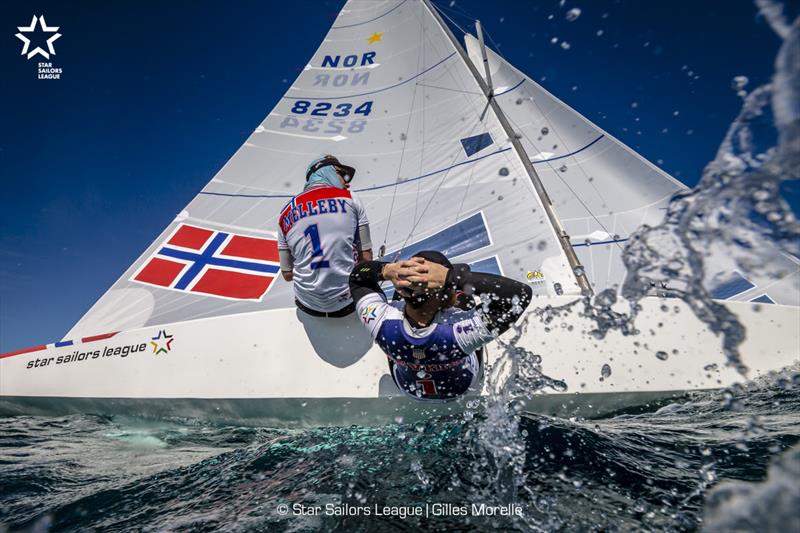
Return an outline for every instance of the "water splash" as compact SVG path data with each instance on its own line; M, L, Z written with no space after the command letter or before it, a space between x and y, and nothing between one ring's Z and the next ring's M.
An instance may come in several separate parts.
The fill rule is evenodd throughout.
M540 525L530 520L535 514L536 500L526 496L527 462L526 442L529 438L528 431L520 427L525 401L537 394L548 389L563 393L567 388L565 383L541 373L542 357L518 345L532 320L530 316L521 323L512 327L513 336L498 341L503 354L491 365L487 365L484 378L490 393L481 400L476 400L468 407L476 407L482 403L483 415L476 423L473 430L472 450L475 455L473 480L477 482L474 496L502 505L517 503L526 509L519 518L526 530L539 530ZM557 317L570 311L556 312L549 308L536 312L543 322L549 323ZM469 409L465 418L468 422L473 420L473 413Z
M745 92L746 79L737 76L732 83L743 99L742 109L729 128L714 159L707 166L697 187L676 195L670 203L663 222L655 227L644 226L629 239L623 258L628 271L620 294L632 304L630 315L610 314L599 295L595 300L593 308L587 304L586 314L596 320L600 335L612 328L630 332L641 298L654 295L679 298L685 301L697 317L722 339L722 347L729 364L746 376L747 370L740 357L739 348L747 333L732 312L713 299L708 287L722 257L742 273L758 272L778 280L790 273L783 262L775 262L776 252L800 256L800 225L781 193L781 186L785 181L800 178L800 18L790 26L781 19L779 6L765 0L756 3L772 26L784 39L776 60L776 71L772 82ZM764 128L764 123L771 117L771 128Z

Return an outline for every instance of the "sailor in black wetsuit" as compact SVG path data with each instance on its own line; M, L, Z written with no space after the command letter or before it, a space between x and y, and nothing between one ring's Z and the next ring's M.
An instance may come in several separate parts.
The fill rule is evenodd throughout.
M356 264L350 276L350 289L361 321L388 357L392 376L400 389L413 399L446 401L456 399L477 384L481 363L476 353L481 347L507 330L521 315L531 300L532 290L528 285L502 276L472 272L466 264L453 265L440 251L419 252L412 260L390 263L371 261ZM391 281L402 300L389 303L379 285L383 281ZM481 299L476 308L466 309L454 307L459 299L474 302L474 296Z

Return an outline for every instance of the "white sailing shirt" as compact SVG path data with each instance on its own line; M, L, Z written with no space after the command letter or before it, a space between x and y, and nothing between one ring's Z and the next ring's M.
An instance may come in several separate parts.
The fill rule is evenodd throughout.
M309 188L293 198L283 209L279 218L279 230L278 249L290 251L294 262L293 273L293 286L296 299L305 306L321 312L333 312L341 309L351 302L348 279L357 257L359 245L358 240L359 227L368 225L366 211L360 201L346 189L322 185Z

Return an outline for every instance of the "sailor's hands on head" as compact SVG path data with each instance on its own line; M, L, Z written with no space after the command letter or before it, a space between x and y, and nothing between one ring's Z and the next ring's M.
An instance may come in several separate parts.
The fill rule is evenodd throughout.
M446 267L419 257L414 257L409 260L386 264L383 270L383 277L392 283L401 295L425 292L432 290L438 290L444 287L448 271Z
M413 260L405 260L384 265L382 275L385 280L389 281L394 285L396 289L411 289L416 286L418 287L424 285L424 276L426 272L418 262Z
M417 263L419 272L424 279L424 281L421 285L428 290L441 290L445 285L449 269L446 267L437 263L431 262L419 257L415 257L410 260Z

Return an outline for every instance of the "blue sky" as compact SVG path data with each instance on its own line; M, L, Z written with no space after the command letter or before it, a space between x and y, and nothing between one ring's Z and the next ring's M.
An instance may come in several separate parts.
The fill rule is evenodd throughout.
M0 5L0 118L0 177L3 191L0 215L0 352L58 340L213 176L277 102L320 43L344 0L303 2L31 2ZM486 0L445 0L438 2L462 26L477 16L503 56L567 103L688 185L694 185L741 104L731 87L733 76L748 76L751 87L769 81L779 42L749 1L709 0L698 2L668 0L583 2ZM33 14L44 14L48 25L61 27L52 66L63 68L62 80L36 80L36 60L23 57L15 26L28 25ZM573 23L564 16L574 6L582 11Z

